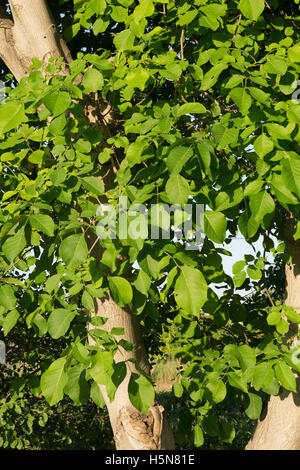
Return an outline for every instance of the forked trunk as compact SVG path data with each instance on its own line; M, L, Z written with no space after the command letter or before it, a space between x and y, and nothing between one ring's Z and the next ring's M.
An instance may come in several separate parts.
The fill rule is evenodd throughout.
M246 447L246 450L300 450L300 380L297 376L297 394L286 390L279 396L272 396L269 401L267 409L262 415L257 425L256 429L252 438ZM286 273L286 305L292 306L298 314L300 311L300 241L294 241L292 235L290 220L288 222L285 239L286 247L288 252L291 256L291 263L286 265L285 271ZM293 326L289 331L288 336L291 340L293 348L298 344L297 338L298 328Z
M19 82L27 73L34 57L45 63L52 57L62 57L67 65L72 59L69 50L60 35L54 22L45 0L9 0L12 18L0 7L0 56ZM114 434L117 449L134 450L149 449L174 449L174 441L171 429L164 417L164 408L155 402L149 409L148 415L143 415L134 408L129 401L127 389L131 371L135 369L133 364L127 368L128 372L126 378L117 390L114 401L110 403L104 387L100 387L107 405ZM109 296L106 300L95 299L98 314L109 319L105 327L109 329L115 327L124 328L125 332L123 338L133 344L133 351L129 353L124 350L115 356L116 362L130 358L135 359L141 368L149 373L149 367L137 318L126 310L119 308ZM86 241L90 244L90 240Z

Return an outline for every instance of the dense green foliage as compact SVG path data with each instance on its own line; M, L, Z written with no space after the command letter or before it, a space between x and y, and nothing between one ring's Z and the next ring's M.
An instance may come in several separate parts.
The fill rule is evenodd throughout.
M105 384L111 400L126 374L126 363L116 363L113 356L119 347L132 348L120 338L120 328L107 333L100 328L106 320L93 316L93 297L103 298L108 290L120 306L127 306L139 317L146 339L169 322L177 326L176 354L186 366L174 389L175 397L185 396L186 410L179 425L179 438L182 442L193 431L195 446L202 446L206 434L231 444L235 435L234 423L219 419L216 409L228 398L245 409L247 416L254 421L261 413L264 396L279 394L281 386L295 392L296 382L291 368L299 372L299 349L291 353L282 340L291 323L300 323L300 316L280 301L267 309L265 288L271 289L266 274L265 255L270 251L287 261L284 244L274 247L273 238L282 242L286 216L294 214L294 239L300 238L299 200L300 196L299 124L300 106L292 97L300 71L300 50L297 0L286 8L277 0L228 0L215 3L209 0L179 1L133 0L75 0L61 3L62 28L74 58L67 76L61 59L52 59L46 65L34 59L30 75L9 91L9 98L0 107L0 271L0 322L5 336L12 335L16 328L32 335L30 346L18 359L27 368L26 384L44 397L50 406L56 406L67 394L77 405L86 404L90 396L99 407L104 405L96 383ZM205 240L198 250L188 250L189 237L180 241L131 237L99 240L104 252L99 262L86 243L85 233L95 233L100 202L107 201L118 209L119 196L127 196L130 204L152 204L156 203L205 205L203 224ZM234 264L232 277L224 273L221 255L230 256L230 241L240 231L250 244L262 236L264 251ZM145 413L153 400L154 389L148 377L132 373L128 395L135 406ZM247 304L240 292L255 288L259 294L252 305ZM97 344L89 347L87 340L87 311L92 312L93 329L88 332ZM42 347L50 341L65 345L56 356ZM99 180L99 173L105 175L113 166L118 170L113 183ZM130 217L129 226L136 227L137 214ZM94 123L88 117L88 110L92 110ZM102 113L107 105L108 120ZM215 294L218 287L222 289L222 296ZM29 382L33 367L35 380Z

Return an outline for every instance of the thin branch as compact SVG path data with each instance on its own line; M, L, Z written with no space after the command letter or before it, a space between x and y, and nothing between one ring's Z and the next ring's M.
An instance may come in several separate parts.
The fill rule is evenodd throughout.
M266 292L272 306L274 307L275 305L273 301L269 292L268 288L265 287L264 290Z
M89 258L94 248L98 242L99 241L99 237L98 236L92 245L88 252L88 256Z
M237 25L235 31L233 39L233 43L235 43L239 27L241 22L242 14L239 15L239 16Z
M15 267L22 259L25 255L27 253L30 251L31 251L32 248L30 247L12 264L6 269L0 278L0 282L3 279L5 275Z
M135 106L139 106L140 105L146 101L148 97L152 96L151 95L154 91L157 86L157 79L155 76L155 81L153 86L151 90L137 103L136 102Z
M185 31L184 28L182 28L180 40L180 47L181 45L180 50L181 60L184 60L184 35Z

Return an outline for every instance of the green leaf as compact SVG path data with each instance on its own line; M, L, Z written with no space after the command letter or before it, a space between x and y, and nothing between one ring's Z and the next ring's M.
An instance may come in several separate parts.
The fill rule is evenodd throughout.
M235 88L230 92L230 96L237 106L239 110L243 115L247 114L252 102L251 96L248 94L246 89L244 88Z
M65 370L66 361L67 359L65 356L54 361L46 371L42 374L41 379L41 389L44 396L48 403L52 406L56 404L63 398L64 392L64 388L68 381L68 376Z
M6 309L7 310L5 311L14 309L16 305L16 300L13 288L11 286L7 285L2 285L0 288L0 305Z
M17 230L17 232L13 235L8 237L4 243L3 242L2 249L4 254L8 260L9 262L13 262L18 255L22 252L26 245L26 241L24 228Z
M135 37L133 33L128 29L127 29L118 33L115 37L113 41L113 42L116 47L118 51L123 51L132 49L134 44L134 39Z
M154 9L153 0L140 0L140 4L136 6L136 7L133 12L133 16L134 20L137 24L143 19L152 15L154 11Z
M173 385L174 396L178 398L180 398L182 396L183 392L183 388L181 383L179 382L175 382Z
M262 90L258 88L254 87L249 87L248 89L253 98L259 102L260 103L264 104L268 104L270 97L270 95ZM266 127L268 128L267 125ZM278 127L280 127L279 125Z
M284 312L286 316L289 321L295 323L300 324L300 316L293 308L289 306L285 306L284 308Z
M258 136L254 142L254 148L257 154L260 158L262 158L273 150L274 146L273 142L272 141L266 134L263 133L259 136Z
M78 139L74 144L74 148L79 152L81 153L88 154L91 152L92 147L91 142L88 141L83 139Z
M0 105L0 134L7 132L15 128L20 125L25 118L25 114L24 105L19 102L15 102L11 101Z
M300 346L299 346L294 349L290 351L286 354L285 359L288 365L290 365L293 369L299 373L300 371Z
M217 150L220 150L225 148L231 144L235 144L237 142L238 136L238 129L236 128L229 128L224 126L220 124L215 124L212 129L215 140L217 144Z
M43 150L36 150L29 155L28 160L30 163L35 164L40 164L43 162L44 152Z
M126 78L126 83L130 86L134 88L136 87L143 91L150 76L149 72L146 70L140 67L139 67L135 70L130 70L127 75Z
M195 316L199 316L201 308L207 299L207 285L204 277L202 273L198 270L194 268L187 266L180 266L180 274L175 284L175 299L178 306L182 308L187 312Z
M234 274L233 279L233 280L235 284L236 288L238 288L242 286L246 279L246 273L245 271L241 271L241 272Z
M276 364L274 368L276 376L284 388L291 391L295 393L297 392L296 381L295 375L294 374L291 370L289 366L283 361L281 361Z
M261 397L254 393L248 393L249 402L245 410L246 413L249 418L254 420L258 419L261 413L262 409L262 401Z
M90 358L89 351L82 343L78 342L73 346L72 351L72 352L75 358L78 362L82 362L83 364L88 365L90 361Z
M254 280L258 280L261 279L262 275L262 274L261 270L256 268L255 266L251 265L247 267L247 272L250 278Z
M222 244L226 236L227 222L226 218L224 214L220 212L206 211L204 214L204 231L208 238L217 243Z
M131 375L128 386L128 393L130 401L134 407L144 414L147 414L149 407L153 404L155 396L154 388L152 384L145 376L139 375L135 373L131 373Z
M295 193L300 199L300 163L299 158L295 158L288 156L281 161L282 171L282 178L284 183L287 188Z
M105 408L106 405L102 394L99 385L95 382L93 382L90 389L90 396L91 398L98 407L102 409Z
M239 4L238 6L243 15L247 18L253 21L257 20L264 10L265 6L265 4L264 0L240 0Z
M300 61L300 44L295 44L295 45L289 48L288 51L288 56L290 60L294 63L299 63Z
M88 252L88 248L85 241L84 235L76 234L64 238L59 248L59 254L65 263L69 266L77 265L82 264L87 260Z
M268 387L273 380L274 378L274 372L272 367L270 363L266 362L261 363L257 365L256 364L253 376L253 384L254 388L258 391L263 388Z
M91 177L84 177L80 178L81 183L84 187L86 189L92 194L98 195L102 195L103 194L105 190L103 181L98 178L94 176L89 176Z
M232 273L235 274L239 273L243 270L246 265L246 262L243 260L239 261L237 261L237 262L233 264L232 269Z
M133 292L130 283L124 278L117 276L113 277L110 277L109 282L109 286L113 297L117 304L121 307L123 307L131 302L133 297Z
M276 308L273 308L269 314L267 318L267 323L270 325L276 325L280 322L281 318L281 310Z
M237 373L233 372L229 372L227 376L228 376L228 381L231 386L239 389L246 393L248 392L248 389L246 380L238 375Z
M257 222L262 223L264 218L268 214L273 213L275 209L275 204L273 199L271 195L266 191L262 191L258 193L250 196L250 208L252 213L254 217Z
M182 105L181 105L178 111L177 112L177 117L179 117L188 114L203 114L207 113L207 111L205 107L200 103L186 103Z
M32 227L38 230L51 237L54 235L55 223L54 225L53 219L49 216L48 215L39 213L35 215L31 215L29 220Z
M151 281L148 275L143 270L139 270L139 272L137 278L134 282L133 284L136 289L143 294L143 295L148 296L148 292L150 288L151 284Z
M171 175L166 184L166 193L169 199L172 204L179 204L182 206L187 203L187 200L191 192L188 181L179 174Z
M66 180L67 174L64 168L56 168L50 176L50 180L52 181L55 186L58 186Z
M285 335L288 332L289 328L289 323L283 318L281 318L280 322L276 325L276 329L281 335Z
M61 114L68 110L71 104L71 99L70 94L64 91L54 92L53 91L47 95L43 100L45 105L51 113L53 117L59 116Z
M201 90L205 91L212 87L215 85L220 75L223 71L224 70L228 68L228 64L226 63L219 63L212 67L204 76L201 85Z
M275 195L279 202L283 203L283 204L287 203L288 204L298 204L298 199L285 184L282 174L278 175L273 173L272 177L271 186L272 191ZM294 186L295 193L297 191Z
M126 151L126 158L128 162L130 167L131 167L141 162L141 156L145 146L145 142L142 140L136 140L129 145Z
M52 338L56 339L62 336L64 336L69 328L72 321L76 315L76 311L72 311L64 309L54 309L48 319L48 331Z
M78 364L68 370L68 381L64 389L64 393L68 395L73 401L77 405L81 405L87 403L90 393L89 386L85 378L86 373L83 364Z
M232 443L235 437L235 430L234 426L230 423L222 420L221 422L220 420L220 438L221 438L223 442Z
M196 424L193 430L194 440L194 444L196 447L200 447L203 445L204 441L203 431L202 430L199 424Z
M172 175L177 175L175 174L181 173L180 172L185 164L193 155L193 151L191 147L177 146L171 150L167 158L166 164L169 171Z
M244 372L248 369L255 365L256 361L256 356L255 352L252 348L247 345L242 345L238 347L238 357L241 367Z
M271 74L280 75L285 75L287 70L287 62L285 58L284 57L271 55L266 62L263 67L263 71Z
M16 324L18 319L20 316L19 312L16 310L11 310L6 316L3 321L2 328L3 326L3 332L5 336L9 333Z
M102 89L104 85L104 81L102 73L98 70L94 68L90 68L85 72L82 83L84 87L87 92L92 92L96 93L97 91Z
M216 381L207 382L209 383L206 385L206 387L212 395L212 399L214 403L219 403L223 401L225 399L227 391L225 385L221 379L220 379Z

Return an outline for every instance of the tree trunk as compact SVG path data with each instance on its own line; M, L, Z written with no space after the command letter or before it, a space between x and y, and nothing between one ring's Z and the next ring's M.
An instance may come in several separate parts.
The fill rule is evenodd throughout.
M13 16L13 21L1 7L0 14L0 56L10 70L18 82L27 73L34 57L45 63L52 57L63 57L68 64L72 59L71 55L67 47L65 42L60 35L45 0L10 0L9 2L11 11Z
M34 57L45 63L52 57L63 57L67 65L72 61L71 55L63 39L61 38L45 0L9 0L12 18L0 7L0 56L18 82L27 74ZM127 376L116 392L115 400L111 403L108 398L104 386L100 386L103 395L107 406L115 438L116 448L128 450L155 449L174 449L174 441L171 429L164 415L164 408L155 402L149 409L148 416L138 412L130 403L127 389L131 371L134 371L134 364L127 366ZM129 353L124 350L117 353L115 357L116 362L130 358L136 360L140 367L149 373L149 367L137 317L117 306L118 305L108 296L105 300L95 299L97 314L109 318L105 326L108 330L114 327L124 328L125 332L123 338L133 344L133 351ZM93 122L95 118L91 115L87 117ZM91 240L87 239L88 244L91 248Z
M128 383L130 378L131 372L137 372L133 363L127 361L127 374L124 380L118 388L113 402L110 403L104 386L99 385L107 406L114 435L117 449L136 450L174 449L174 441L171 429L164 415L164 408L156 402L149 408L148 415L143 414L134 408L129 399L128 394ZM121 337L132 343L134 351L128 352L122 348L116 353L115 358L116 362L134 359L145 372L149 375L150 369L143 343L139 324L136 316L117 306L109 296L104 300L97 299L96 304L96 313L109 319L102 328L108 331L115 327L124 328L125 335ZM94 342L90 340L91 345Z
M246 450L300 450L300 380L297 376L297 394L286 390L279 396L272 396L269 401L267 409L262 415L257 425L254 435L246 447ZM292 306L298 314L300 311L300 241L294 241L292 234L291 224L291 220L288 220L285 238L286 248L291 257L291 263L286 265L286 305ZM298 343L297 337L298 329L296 325L292 325L286 339L291 339L291 346L295 347Z

